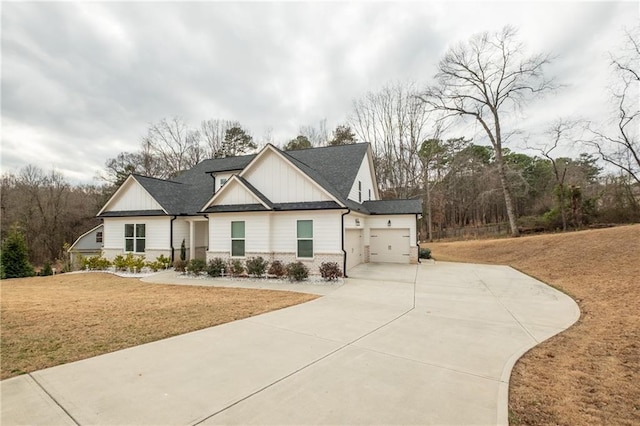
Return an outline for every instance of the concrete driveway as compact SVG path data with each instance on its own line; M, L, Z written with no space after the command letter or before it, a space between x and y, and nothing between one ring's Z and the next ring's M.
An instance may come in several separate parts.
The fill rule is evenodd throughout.
M517 359L531 347L572 325L579 317L578 307L569 297L536 280L507 267L439 262L419 265L394 265L366 264L354 268L345 283L312 302L121 351L2 381L2 424L118 424L298 424L507 424L508 381L511 369Z

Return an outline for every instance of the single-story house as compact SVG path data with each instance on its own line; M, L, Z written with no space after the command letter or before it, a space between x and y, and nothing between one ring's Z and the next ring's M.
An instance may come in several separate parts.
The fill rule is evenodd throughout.
M269 143L256 154L205 160L170 181L131 174L98 213L104 224L104 240L103 255L110 259L127 252L144 255L151 260L162 254L176 259L184 240L188 259L244 259L257 256L282 262L303 261L314 274L322 262L336 262L346 271L363 262L383 262L414 263L418 261L417 222L422 211L421 200L380 200L370 143L353 144L292 151L282 151Z
M72 265L75 265L78 260L78 254L85 258L95 256L100 256L103 248L103 243L104 225L100 224L78 237L74 243L67 250L70 255L70 260Z

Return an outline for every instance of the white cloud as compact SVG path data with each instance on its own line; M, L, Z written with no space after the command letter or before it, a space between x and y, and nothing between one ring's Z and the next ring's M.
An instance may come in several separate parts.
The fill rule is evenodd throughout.
M11 170L29 163L58 168L75 181L90 181L106 160L124 150L135 150L149 123L177 114L195 126L202 120L213 118L240 120L258 138L270 127L277 144L294 137L301 125L313 124L326 117L331 128L348 117L353 99L393 81L413 80L424 85L433 76L437 62L450 44L483 30L496 30L507 24L520 28L520 35L531 50L550 51L559 55L548 70L568 87L527 107L525 131L536 130L557 116L578 113L595 118L605 112L606 94L604 90L609 74L607 53L621 41L621 27L637 25L637 4L621 2L417 2L383 3L154 3L4 3L2 9L2 170Z

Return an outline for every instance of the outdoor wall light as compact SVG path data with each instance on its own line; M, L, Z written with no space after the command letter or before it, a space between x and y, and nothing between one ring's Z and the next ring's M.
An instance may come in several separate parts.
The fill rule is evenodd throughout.
M356 218L355 220L355 224L356 226L360 226L360 222L359 218Z
M389 227L391 227L391 222L389 219L387 225Z

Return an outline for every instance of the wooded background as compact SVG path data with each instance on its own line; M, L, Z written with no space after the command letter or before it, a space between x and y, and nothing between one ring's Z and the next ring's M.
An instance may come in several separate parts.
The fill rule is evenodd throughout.
M16 173L4 173L0 181L1 235L3 240L11 226L20 227L26 238L31 262L37 265L64 258L64 247L76 238L100 222L95 214L130 173L169 179L203 160L252 153L269 142L287 150L360 142L371 143L382 198L422 198L424 210L420 236L421 240L575 229L602 224L640 222L640 155L639 126L640 50L638 29L626 33L621 41L625 55L610 58L611 71L610 94L611 115L600 122L586 122L577 117L560 117L532 134L522 134L513 124L516 111L525 110L527 103L551 90L561 90L543 71L550 59L548 55L527 54L513 28L507 27L500 32L480 34L450 49L441 59L432 85L425 86L414 82L394 82L354 100L351 113L331 132L325 119L316 124L300 126L299 133L287 141L274 141L270 133L255 141L250 131L239 122L212 118L193 126L178 117L164 118L149 126L136 151L122 152L105 162L105 169L97 175L94 185L72 185L58 172L28 165ZM484 145L465 137L463 123L477 123Z

